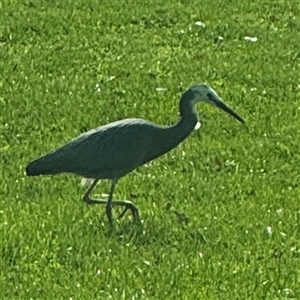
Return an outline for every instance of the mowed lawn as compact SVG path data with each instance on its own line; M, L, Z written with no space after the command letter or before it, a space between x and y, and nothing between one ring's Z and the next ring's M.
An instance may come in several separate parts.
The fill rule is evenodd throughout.
M300 105L300 17L300 5L295 1L112 1L21 1L4 1L0 4L2 21L0 38L1 52L1 168L0 175L1 209L1 299L23 300L34 299L65 299L72 300L101 299L300 299L300 293L300 195L299 113ZM222 111L204 104L197 106L202 127L175 149L151 163L139 168L120 180L114 198L131 200L138 206L143 222L143 228L135 226L129 213L117 223L115 232L110 234L104 207L85 205L81 199L87 187L80 185L81 178L71 175L26 177L25 168L28 162L58 147L91 128L124 118L139 117L164 125L175 123L179 117L178 102L183 91L191 85L202 81L214 88L227 104L245 118L246 124L242 124ZM109 192L109 182L103 181L95 190L96 197Z

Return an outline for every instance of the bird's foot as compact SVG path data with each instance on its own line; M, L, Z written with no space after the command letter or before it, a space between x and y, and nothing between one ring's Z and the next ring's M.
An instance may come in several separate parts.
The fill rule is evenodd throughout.
M117 218L118 220L122 218L124 216L128 209L128 207L126 207L123 211Z
M84 197L83 200L87 205L94 205L98 204L105 205L107 202L107 200L103 199L92 199L88 197Z
M120 206L125 207L123 211L118 217L117 219L121 219L125 214L128 210L130 210L133 216L134 221L139 222L140 222L139 212L137 208L132 202L125 200L117 200L112 202L111 204L111 208L109 207L108 202L107 200L101 199L92 199L87 196L83 198L84 202L88 205L105 205L106 207L106 211L108 219L109 222L111 227L113 227L113 222L111 210L112 207Z
M140 220L139 212L137 208L132 202L128 201L124 200L126 201L115 201L113 202L113 206L125 206L125 208L121 214L119 215L117 219L121 219L125 214L130 209L133 216L134 221L135 221L139 222Z

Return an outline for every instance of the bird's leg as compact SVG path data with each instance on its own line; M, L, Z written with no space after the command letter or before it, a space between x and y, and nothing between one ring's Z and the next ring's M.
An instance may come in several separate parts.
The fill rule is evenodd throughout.
M126 207L125 208L121 214L119 215L117 219L120 219L124 216L128 209L128 206ZM133 211L132 213L134 214Z
M121 219L127 211L129 209L131 210L134 220L139 221L139 214L138 210L134 204L132 202L124 200L125 201L113 201L113 195L117 181L117 179L113 179L112 181L110 193L108 199L109 200L99 199L95 200L90 198L90 195L92 191L95 187L99 180L100 179L95 179L84 195L83 197L83 201L88 204L91 205L98 204L105 205L106 207L106 213L110 224L112 225L113 221L112 220L112 208L116 206L121 206L125 207L124 211L118 216L118 219Z
M112 214L112 198L115 187L117 180L115 179L112 180L111 188L108 200L100 199L95 200L90 198L90 195L92 191L96 185L99 180L100 179L95 179L84 195L83 198L84 202L91 205L96 204L106 205L106 212L108 219L109 222L111 226L113 225Z
M113 179L112 181L110 194L107 202L106 209L107 216L110 222L112 221L112 207L118 206L122 206L125 207L124 211L119 215L118 219L122 218L128 209L130 209L132 213L133 217L135 221L139 221L139 214L138 210L132 202L124 200L122 201L118 200L112 201L112 198L116 183L117 183L117 179Z
M137 208L133 203L129 201L124 200L122 201L113 201L113 206L125 206L125 208L122 213L118 216L118 219L120 219L124 216L128 209L130 209L132 213L134 220L138 221L140 220L139 216L139 212Z
M106 212L108 219L109 222L111 226L113 226L112 209L113 205L112 204L112 200L115 187L116 183L117 183L117 179L113 179L111 185L110 193L106 204Z
M106 205L107 201L105 200L94 200L90 198L90 195L92 191L96 185L98 183L99 179L95 179L84 195L83 197L83 201L87 203L88 204L92 205L93 204L99 204Z

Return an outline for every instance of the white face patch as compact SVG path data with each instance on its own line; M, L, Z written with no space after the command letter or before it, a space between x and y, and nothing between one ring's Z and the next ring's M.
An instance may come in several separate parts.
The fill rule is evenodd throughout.
M198 121L195 126L194 129L195 130L197 130L201 128L201 123Z

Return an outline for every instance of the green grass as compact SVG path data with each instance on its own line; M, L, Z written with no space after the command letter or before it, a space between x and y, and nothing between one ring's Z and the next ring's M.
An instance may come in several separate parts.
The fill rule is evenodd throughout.
M299 3L284 1L207 1L131 2L108 1L103 5L92 1L2 1L1 50L1 179L1 299L241 299L300 299L300 232L299 183L300 179L299 128L300 82L299 77L300 57L299 42L300 36ZM27 178L23 170L29 161L56 148L84 131L102 124L129 117L140 117L162 124L171 124L178 119L178 99L185 88L196 82L205 82L214 88L226 102L246 120L246 125L207 105L198 106L202 127L173 151L124 177L118 184L115 198L133 200L139 208L144 222L142 233L133 224L129 215L117 224L116 233L109 235L107 221L103 207L88 207L80 200L86 189L80 185L80 178L69 175L51 177ZM105 182L98 186L96 193L107 193L109 185ZM258 37L257 42L244 41L245 36ZM205 22L205 29L194 24L198 21Z

